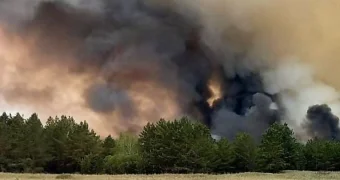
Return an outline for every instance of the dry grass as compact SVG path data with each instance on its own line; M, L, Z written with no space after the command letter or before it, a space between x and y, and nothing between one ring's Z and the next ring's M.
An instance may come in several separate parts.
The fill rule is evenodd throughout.
M250 173L246 173L226 175L205 175L201 174L189 175L172 175L168 174L160 175L117 175L113 176L107 175L92 175L94 176L86 175L58 175L36 174L18 174L0 173L0 180L46 180L63 179L84 180L223 180L284 180L294 180L292 179L301 180L308 180L335 179L340 179L340 172L338 173L334 172L330 173L306 172L290 171L289 172L278 174L272 174Z

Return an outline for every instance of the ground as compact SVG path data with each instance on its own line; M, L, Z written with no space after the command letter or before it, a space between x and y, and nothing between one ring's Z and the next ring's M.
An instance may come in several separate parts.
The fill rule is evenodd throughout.
M340 172L307 172L289 171L289 172L278 174L272 174L250 173L246 173L226 175L203 175L199 174L193 175L171 175L167 174L163 175L149 175L151 176L143 175L114 175L116 176L104 175L97 176L95 175L92 176L88 175L57 175L35 174L18 174L0 173L0 180L43 180L62 179L85 180L174 180L172 179L179 180L226 180L288 180L286 179L293 180L293 179L300 180L308 180L335 179L340 179Z

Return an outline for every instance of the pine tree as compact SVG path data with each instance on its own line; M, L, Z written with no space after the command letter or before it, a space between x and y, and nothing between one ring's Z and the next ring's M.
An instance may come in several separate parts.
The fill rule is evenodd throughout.
M0 171L2 172L7 171L7 167L8 161L9 161L7 156L9 152L10 148L9 140L10 142L9 135L9 130L8 126L9 116L5 113L3 113L0 117Z
M25 168L25 155L24 153L26 150L24 146L25 136L23 129L24 130L25 123L23 118L18 112L13 118L10 114L10 116L7 122L7 126L8 130L7 129L8 145L9 145L7 150L6 151L6 156L8 160L7 163L7 170L13 172L23 172Z
M113 153L115 145L115 140L110 136L112 135L110 135L106 137L103 142L103 156L113 155Z
M258 150L257 165L258 170L266 172L279 172L288 168L291 168L296 163L297 155L296 150L297 144L296 140L293 136L293 132L288 128L287 124L282 125L275 123L266 131L262 138L262 140Z
M231 144L227 139L223 138L217 142L217 146L214 155L213 172L220 173L226 173L234 171L235 169L233 165L233 164L235 160L235 153L233 149Z
M306 145L304 153L306 158L307 163L306 164L306 168L309 170L318 170L316 171L323 170L340 170L340 143L336 141L325 140L317 139L312 139L314 140L309 140Z
M80 124L76 124L72 130L73 131L70 131L68 139L66 143L67 145L67 151L66 149L68 159L70 159L73 163L72 167L76 171L80 171L80 165L83 160L84 157L91 158L89 157L94 158L97 156L99 156L102 151L101 141L99 136L92 130L90 130L88 124L85 122L80 122Z
M183 172L206 172L210 165L214 148L214 144L208 128L202 124L191 121L186 118L182 118L181 120L176 120L172 122L163 120L161 120L155 124L148 124L140 135L139 141L142 151L143 158L147 164L146 165L148 172L170 172L174 173Z
M59 119L58 117L52 118L50 117L46 123L45 130L46 138L48 146L48 152L52 159L48 163L46 169L48 172L55 173L73 173L76 169L74 159L68 155L68 147L67 141L68 143L70 133L72 132L76 125L76 124L73 118L69 118L65 116L61 116Z
M239 172L245 172L254 170L255 165L256 149L256 145L254 141L250 135L243 133L239 133L241 134L238 134L233 142L232 147L233 145L233 150L235 153L235 170Z
M47 153L47 147L46 142L43 125L42 124L36 113L35 113L31 115L31 117L26 121L24 130L25 136L25 141L24 146L26 150L24 153L25 153L26 163L26 167L25 171L28 172L42 172L44 168L44 167L49 159L49 157Z

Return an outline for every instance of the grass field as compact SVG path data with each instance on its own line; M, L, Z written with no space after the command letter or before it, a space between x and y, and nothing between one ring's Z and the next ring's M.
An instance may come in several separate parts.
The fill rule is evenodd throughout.
M289 172L277 174L246 173L226 175L203 175L199 174L193 175L172 175L168 174L162 175L117 175L113 176L107 175L73 175L58 175L36 174L18 174L0 173L0 179L3 180L43 180L62 179L85 180L223 180L271 180L294 180L292 179L301 180L308 180L335 179L340 179L340 173L332 172L322 172L324 173L316 172L307 172L289 171Z

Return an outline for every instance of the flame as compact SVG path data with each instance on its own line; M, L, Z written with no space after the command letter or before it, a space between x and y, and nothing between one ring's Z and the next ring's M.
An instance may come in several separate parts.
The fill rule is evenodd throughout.
M212 107L214 102L222 97L222 89L220 81L215 78L214 78L210 79L210 80L208 84L209 89L211 93L211 96L207 101L210 107Z

